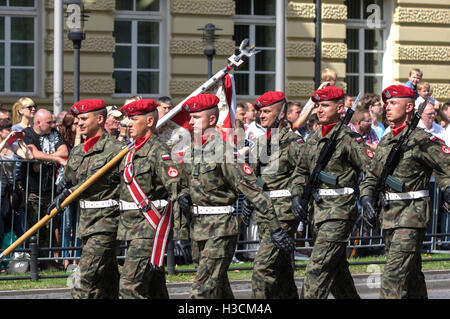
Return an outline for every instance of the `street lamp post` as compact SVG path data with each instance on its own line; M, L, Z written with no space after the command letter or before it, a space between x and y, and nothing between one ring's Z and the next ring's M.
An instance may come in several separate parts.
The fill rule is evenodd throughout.
M84 9L84 0L69 0L65 2L67 5L66 13L67 15L67 21L66 23L69 31L68 34L68 38L73 41L74 55L74 104L80 100L80 57L81 41L85 39L84 26L84 22L86 17Z
M219 28L216 28L214 24L208 23L210 24L206 24L204 28L200 28L197 30L203 31L202 38L205 43L205 46L204 53L207 57L208 61L208 78L212 78L212 63L213 57L216 53L214 45L215 41L218 37L219 36L215 35L215 31L219 30L223 30Z

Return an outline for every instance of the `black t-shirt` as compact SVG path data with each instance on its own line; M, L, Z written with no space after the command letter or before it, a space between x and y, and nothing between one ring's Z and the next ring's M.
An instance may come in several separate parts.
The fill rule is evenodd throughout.
M34 131L32 127L28 127L23 130L25 135L23 139L26 145L33 144L38 150L48 154L54 154L60 146L65 144L64 140L56 129L52 129L51 133L46 135L39 135ZM54 164L49 162L42 162L41 189L42 192L50 192L52 188L53 176L56 172L56 168ZM39 190L39 184L40 172L35 172L33 169L33 165L30 164L29 168L28 181L29 192L38 194ZM27 179L27 165L22 165L22 181L23 185L26 185Z

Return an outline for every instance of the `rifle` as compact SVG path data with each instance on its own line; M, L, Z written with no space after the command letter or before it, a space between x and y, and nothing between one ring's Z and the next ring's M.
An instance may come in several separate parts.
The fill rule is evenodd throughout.
M178 104L173 109L160 119L158 120L156 128L157 129L164 125L164 124L178 113L179 113L182 107L187 100L192 97L210 90L221 80L234 68L238 67L244 62L243 57L250 57L260 52L255 50L255 46L253 44L249 49L248 46L249 39L244 39L241 44L239 49L240 53L239 55L233 55L228 58L229 63L224 68L219 71L187 97Z
M78 197L99 178L103 175L121 160L130 150L134 145L134 141L128 145L124 146L120 152L100 169L82 184L75 190L62 202L59 211L56 207L52 209L49 215L46 214L45 216L29 229L19 238L7 248L0 254L0 262L15 249L38 230L51 220L56 214L62 210Z
M421 118L421 116L426 106L428 98L425 101L419 105L418 109L415 113L411 123L406 122L407 127L406 133L402 134L396 144L392 148L383 167L382 173L381 174L377 181L373 195L375 201L374 206L375 211L378 215L381 211L381 208L385 208L389 206L385 196L385 189L387 185L398 192L403 192L404 183L395 179L392 175L399 162L403 152L402 146L416 128Z
M330 138L325 144L322 148L318 159L312 173L309 177L304 191L302 197L302 199L308 204L312 196L316 202L320 202L320 197L317 190L321 180L330 184L336 185L337 182L336 177L326 173L323 171L327 165L331 158L335 150L337 143L337 137L343 126L347 126L351 119L354 113L359 101L362 96L362 92L360 92L351 108L347 109L344 119L340 120L339 126L333 133Z

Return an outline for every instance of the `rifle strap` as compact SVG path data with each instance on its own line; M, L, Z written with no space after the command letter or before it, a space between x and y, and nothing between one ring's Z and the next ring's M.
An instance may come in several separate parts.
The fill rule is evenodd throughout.
M133 165L132 161L134 156L133 152L129 152L126 157L125 162L125 168L123 176L128 190L137 206L146 219L149 223L151 227L155 230L155 234L153 242L152 253L150 261L152 265L162 266L164 261L164 256L171 227L172 217L172 202L169 200L162 213L158 211L158 210L139 185L134 175Z

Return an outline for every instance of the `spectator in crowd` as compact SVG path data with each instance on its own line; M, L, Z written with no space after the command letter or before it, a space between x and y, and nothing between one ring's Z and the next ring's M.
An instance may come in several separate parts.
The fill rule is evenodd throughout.
M259 118L260 112L257 112L255 119L248 127L245 133L246 133L246 139L252 142L256 142L256 141L261 135L266 134L266 130L260 124L260 120Z
M371 119L369 110L362 108L357 108L354 113L348 126L355 132L361 135L365 142L372 152L376 150L379 140L375 132L371 127L372 123L372 119ZM373 158L373 153L372 156Z
M11 121L10 112L2 107L0 103L0 119L10 119Z
M81 247L81 239L76 237L76 233L79 207L79 201L75 201L65 207L62 217L61 247L65 248L72 247ZM67 146L69 153L77 145L82 143L83 139L78 126L78 118L74 117L71 113L67 112L63 119L60 128L60 134ZM64 259L63 262L64 269L67 269L70 263L69 259ZM64 172L63 170L59 171L57 183L58 185L63 176ZM68 258L70 254L68 250L63 250L63 257ZM78 250L70 255L75 257L80 257L80 251ZM77 260L73 258L73 264L77 265Z
M246 124L245 122L246 127L247 127L256 120L256 117L257 111L253 104L247 101L243 103L246 107L247 112L246 115Z
M165 115L171 110L173 109L172 99L170 97L166 96L163 96L159 98L157 102L158 104L158 108L157 106L159 118L160 119Z
M25 159L31 159L33 158L32 154L23 141L22 137L16 135L18 132L11 131L12 123L10 119L0 119L0 159L3 161L0 166L1 186L1 201L2 205L0 208L0 243L4 231L10 228L11 222L13 222L13 229L17 236L22 236L25 227L23 217L25 216L18 211L14 215L11 210L10 199L14 187L23 190L22 184L17 176L14 162L7 162L16 160L20 158ZM17 141L17 143L13 143L13 139ZM7 208L5 204L9 205Z
M36 105L32 99L25 97L23 97L13 104L12 110L13 118L13 122L12 131L21 131L27 127L31 127L33 124L33 119L36 113L36 109L37 109Z
M66 111L63 111L59 112L56 116L56 128L59 132L60 130L60 128L62 124L63 120L65 116L68 112Z
M107 117L105 123L105 130L112 136L116 138L118 138L120 133L120 123L122 115L122 114L116 106L107 106Z
M366 93L361 100L361 104L362 108L366 109L369 111L372 122L371 128L374 130L379 140L382 138L385 128L383 124L379 120L383 115L384 109L382 105L380 96L372 93Z
M237 120L241 121L244 125L244 129L246 129L245 125L246 123L246 112L247 114L246 106L242 103L237 103L236 106L235 120Z
M446 140L445 131L443 127L435 122L436 112L432 101L428 101L426 106L422 114L421 120L419 122L418 127L422 128L427 132L443 140L450 147L450 140Z
M287 121L292 125L299 117L301 113L302 109L301 104L298 102L288 102L287 105Z
M39 109L35 114L33 126L28 127L23 130L25 134L24 141L31 150L34 158L42 162L40 163L32 163L27 177L27 165L22 165L22 181L28 177L28 205L27 220L29 226L33 226L40 219L44 216L46 208L50 205L52 198L52 192L54 180L54 164L65 166L68 161L64 159L69 155L68 149L61 136L57 130L51 128L52 122L52 113L45 109ZM49 223L39 230L39 247L49 247L49 238L50 232ZM55 229L59 228L57 223L53 223ZM48 263L47 266L52 266L52 263Z
M57 129L56 121L56 117L54 113L51 112L52 123L51 126L52 129Z
M414 89L413 90L415 94L415 98L419 97L418 96L417 85L421 80L423 76L423 72L420 69L416 68L412 68L409 73L408 80L404 85L412 89Z

